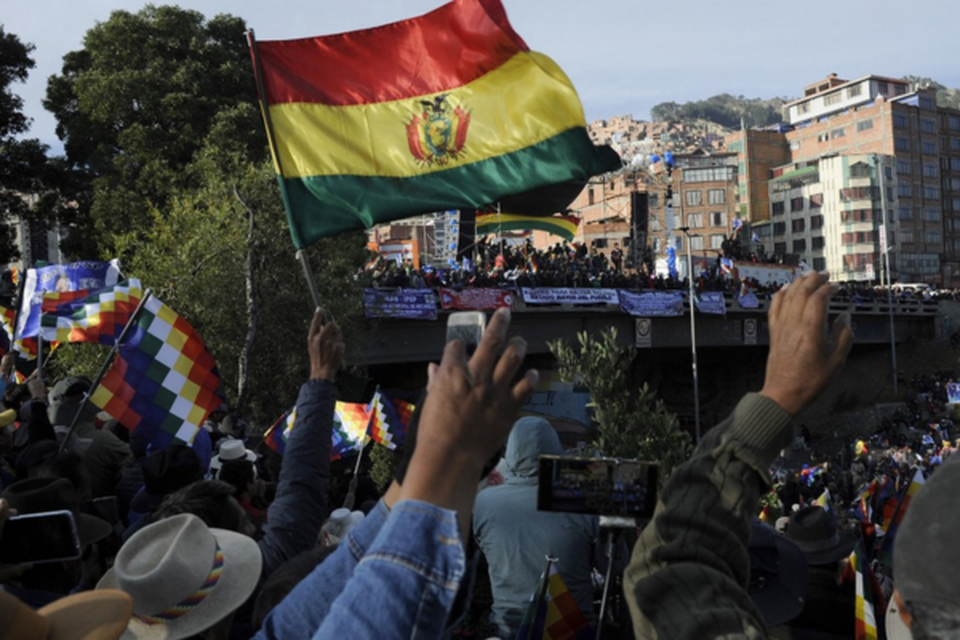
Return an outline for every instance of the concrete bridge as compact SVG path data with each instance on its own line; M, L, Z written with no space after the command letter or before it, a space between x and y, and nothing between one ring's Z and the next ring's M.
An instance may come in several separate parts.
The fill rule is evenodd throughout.
M625 344L633 343L640 349L691 349L689 305L684 300L684 315L673 317L638 318L625 313L616 306L552 305L527 305L517 299L510 334L523 336L528 344L528 355L549 355L548 343L558 339L574 342L578 332L598 333L608 327L616 327L619 340ZM436 321L392 319L370 320L370 341L366 346L364 360L355 364L380 365L423 362L440 359L444 345L448 312L441 310ZM760 308L741 309L734 295L725 294L726 316L697 313L695 319L698 350L746 345L765 346L769 340L766 317L769 300L759 300ZM892 306L893 330L897 343L916 337L930 338L947 335L960 328L960 323L945 316L960 318L960 303L895 299ZM857 345L890 345L891 327L891 309L886 300L856 302L840 300L830 303L831 316L847 311L852 314ZM944 306L950 306L951 313L945 313Z

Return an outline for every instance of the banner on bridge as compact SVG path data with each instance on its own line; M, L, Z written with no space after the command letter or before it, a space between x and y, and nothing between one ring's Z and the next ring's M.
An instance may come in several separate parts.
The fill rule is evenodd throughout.
M440 288L439 295L442 309L469 310L493 310L503 307L513 308L515 292L496 288L471 288L460 290L445 288Z
M622 310L632 316L647 317L682 316L684 312L682 293L678 291L655 291L635 293L624 290L619 290L619 303Z
M364 288L364 306L366 318L396 318L430 320L437 320L437 308L435 295L432 289L384 289Z
M721 315L726 316L726 305L723 292L712 291L700 292L696 302L696 306L699 312L705 314Z
M556 304L589 305L603 304L618 305L618 293L617 289L587 288L529 288L523 287L521 291L524 302L528 304Z

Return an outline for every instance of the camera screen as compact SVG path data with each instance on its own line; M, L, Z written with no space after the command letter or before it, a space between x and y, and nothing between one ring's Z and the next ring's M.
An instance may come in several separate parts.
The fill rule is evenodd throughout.
M57 560L75 559L80 556L81 551L72 515L68 512L51 512L11 518L5 521L2 540L0 544L0 564L15 564L45 562Z
M633 460L552 456L541 456L538 483L538 510L639 518L652 517L656 504L656 489L657 465Z

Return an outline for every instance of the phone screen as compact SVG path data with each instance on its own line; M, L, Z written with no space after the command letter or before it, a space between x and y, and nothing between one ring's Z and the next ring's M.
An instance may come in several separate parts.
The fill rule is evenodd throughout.
M641 518L651 518L656 507L657 465L652 463L604 458L541 456L538 480L538 510L547 511Z
M446 338L447 342L456 339L460 340L464 343L468 356L473 354L483 335L486 324L486 318L483 312L470 311L466 312L454 312L448 317Z
M54 511L8 518L4 523L2 539L0 543L0 564L16 564L49 562L78 559L82 551L73 515L70 511Z

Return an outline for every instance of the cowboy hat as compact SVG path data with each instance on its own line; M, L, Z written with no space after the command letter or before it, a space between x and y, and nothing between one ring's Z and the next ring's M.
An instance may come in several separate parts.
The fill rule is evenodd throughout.
M909 628L900 616L899 606L896 601L892 596L889 600L885 615L885 628L887 640L912 640L912 634Z
M751 535L748 551L750 563L749 595L769 627L775 627L786 623L798 616L803 610L807 582L808 568L804 554L799 548L768 525L755 521L752 525Z
M13 483L2 492L2 496L20 515L62 510L68 510L73 513L81 544L85 547L106 537L111 533L113 527L107 522L97 517L79 512L79 502L73 485L65 478L30 478Z
M0 640L116 640L122 636L132 612L133 602L129 595L115 590L104 590L93 592L84 592L59 599L39 610L35 611L13 596L0 591L0 619L5 623L0 629Z
M850 554L856 543L857 535L852 532L840 532L837 527L837 523L833 513L819 506L807 506L792 514L785 536L802 550L809 565L822 565L837 562Z
M262 565L261 551L255 541L247 536L227 530L208 528L204 522L192 514L182 514L160 520L136 532L121 548L116 557L114 565L97 584L97 589L120 589L133 597L133 614L123 638L166 638L170 640L190 637L212 626L241 606L254 590L260 576Z
M210 469L215 472L219 471L223 463L229 461L245 459L250 462L254 462L258 459L256 453L246 448L244 444L241 440L229 438L223 441L217 454L211 458Z

